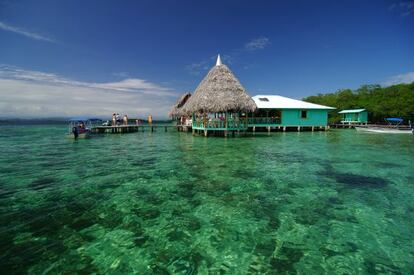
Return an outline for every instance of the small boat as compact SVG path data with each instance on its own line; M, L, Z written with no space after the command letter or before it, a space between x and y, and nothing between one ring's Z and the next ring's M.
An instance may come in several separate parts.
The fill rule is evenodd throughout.
M67 135L67 138L78 139L85 139L90 137L92 133L91 130L94 124L98 123L99 125L102 121L101 119L91 118L73 118L69 120L69 126Z
M388 118L384 119L388 122L388 125L361 125L355 126L356 131L367 132L383 133L398 134L414 134L414 130L411 125L407 126L401 125L403 121L403 119L399 118Z

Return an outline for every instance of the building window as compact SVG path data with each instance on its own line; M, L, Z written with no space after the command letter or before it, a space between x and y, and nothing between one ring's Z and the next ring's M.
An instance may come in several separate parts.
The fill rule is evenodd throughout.
M259 98L260 101L268 102L269 101L268 98Z
M308 114L307 115L307 111L305 110L301 110L301 111L300 115L302 119L306 119Z

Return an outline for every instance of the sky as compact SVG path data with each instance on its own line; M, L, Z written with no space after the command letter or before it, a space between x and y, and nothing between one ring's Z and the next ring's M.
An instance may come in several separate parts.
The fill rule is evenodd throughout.
M159 119L166 118L171 106L183 92L193 92L210 68L214 66L217 54L221 54L223 63L229 66L250 95L265 94L276 94L298 99L314 94L331 92L347 88L355 89L364 84L379 84L385 86L414 81L414 0L335 1L261 1L213 1L160 1L154 0L136 1L42 0L38 1L0 0L0 117L64 117L87 115L110 117L113 112L144 118L150 114Z

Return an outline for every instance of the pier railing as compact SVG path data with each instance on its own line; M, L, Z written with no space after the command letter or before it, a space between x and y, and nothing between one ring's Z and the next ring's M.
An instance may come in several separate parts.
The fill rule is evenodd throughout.
M197 119L193 120L193 125L192 123L193 128L198 129L212 129L210 130L219 129L246 129L248 126L245 119L241 118L240 119L236 119L228 118L227 121L223 119L207 119L199 118L201 119Z

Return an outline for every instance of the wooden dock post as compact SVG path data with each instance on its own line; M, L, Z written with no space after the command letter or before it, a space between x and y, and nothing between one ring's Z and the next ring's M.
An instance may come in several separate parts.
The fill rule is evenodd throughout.
M314 132L314 126L312 126L311 131Z
M299 125L297 128L298 133L299 132L301 131L301 127Z
M283 127L283 132L286 132L286 126Z
M271 130L271 127L269 126L267 128L269 134Z

